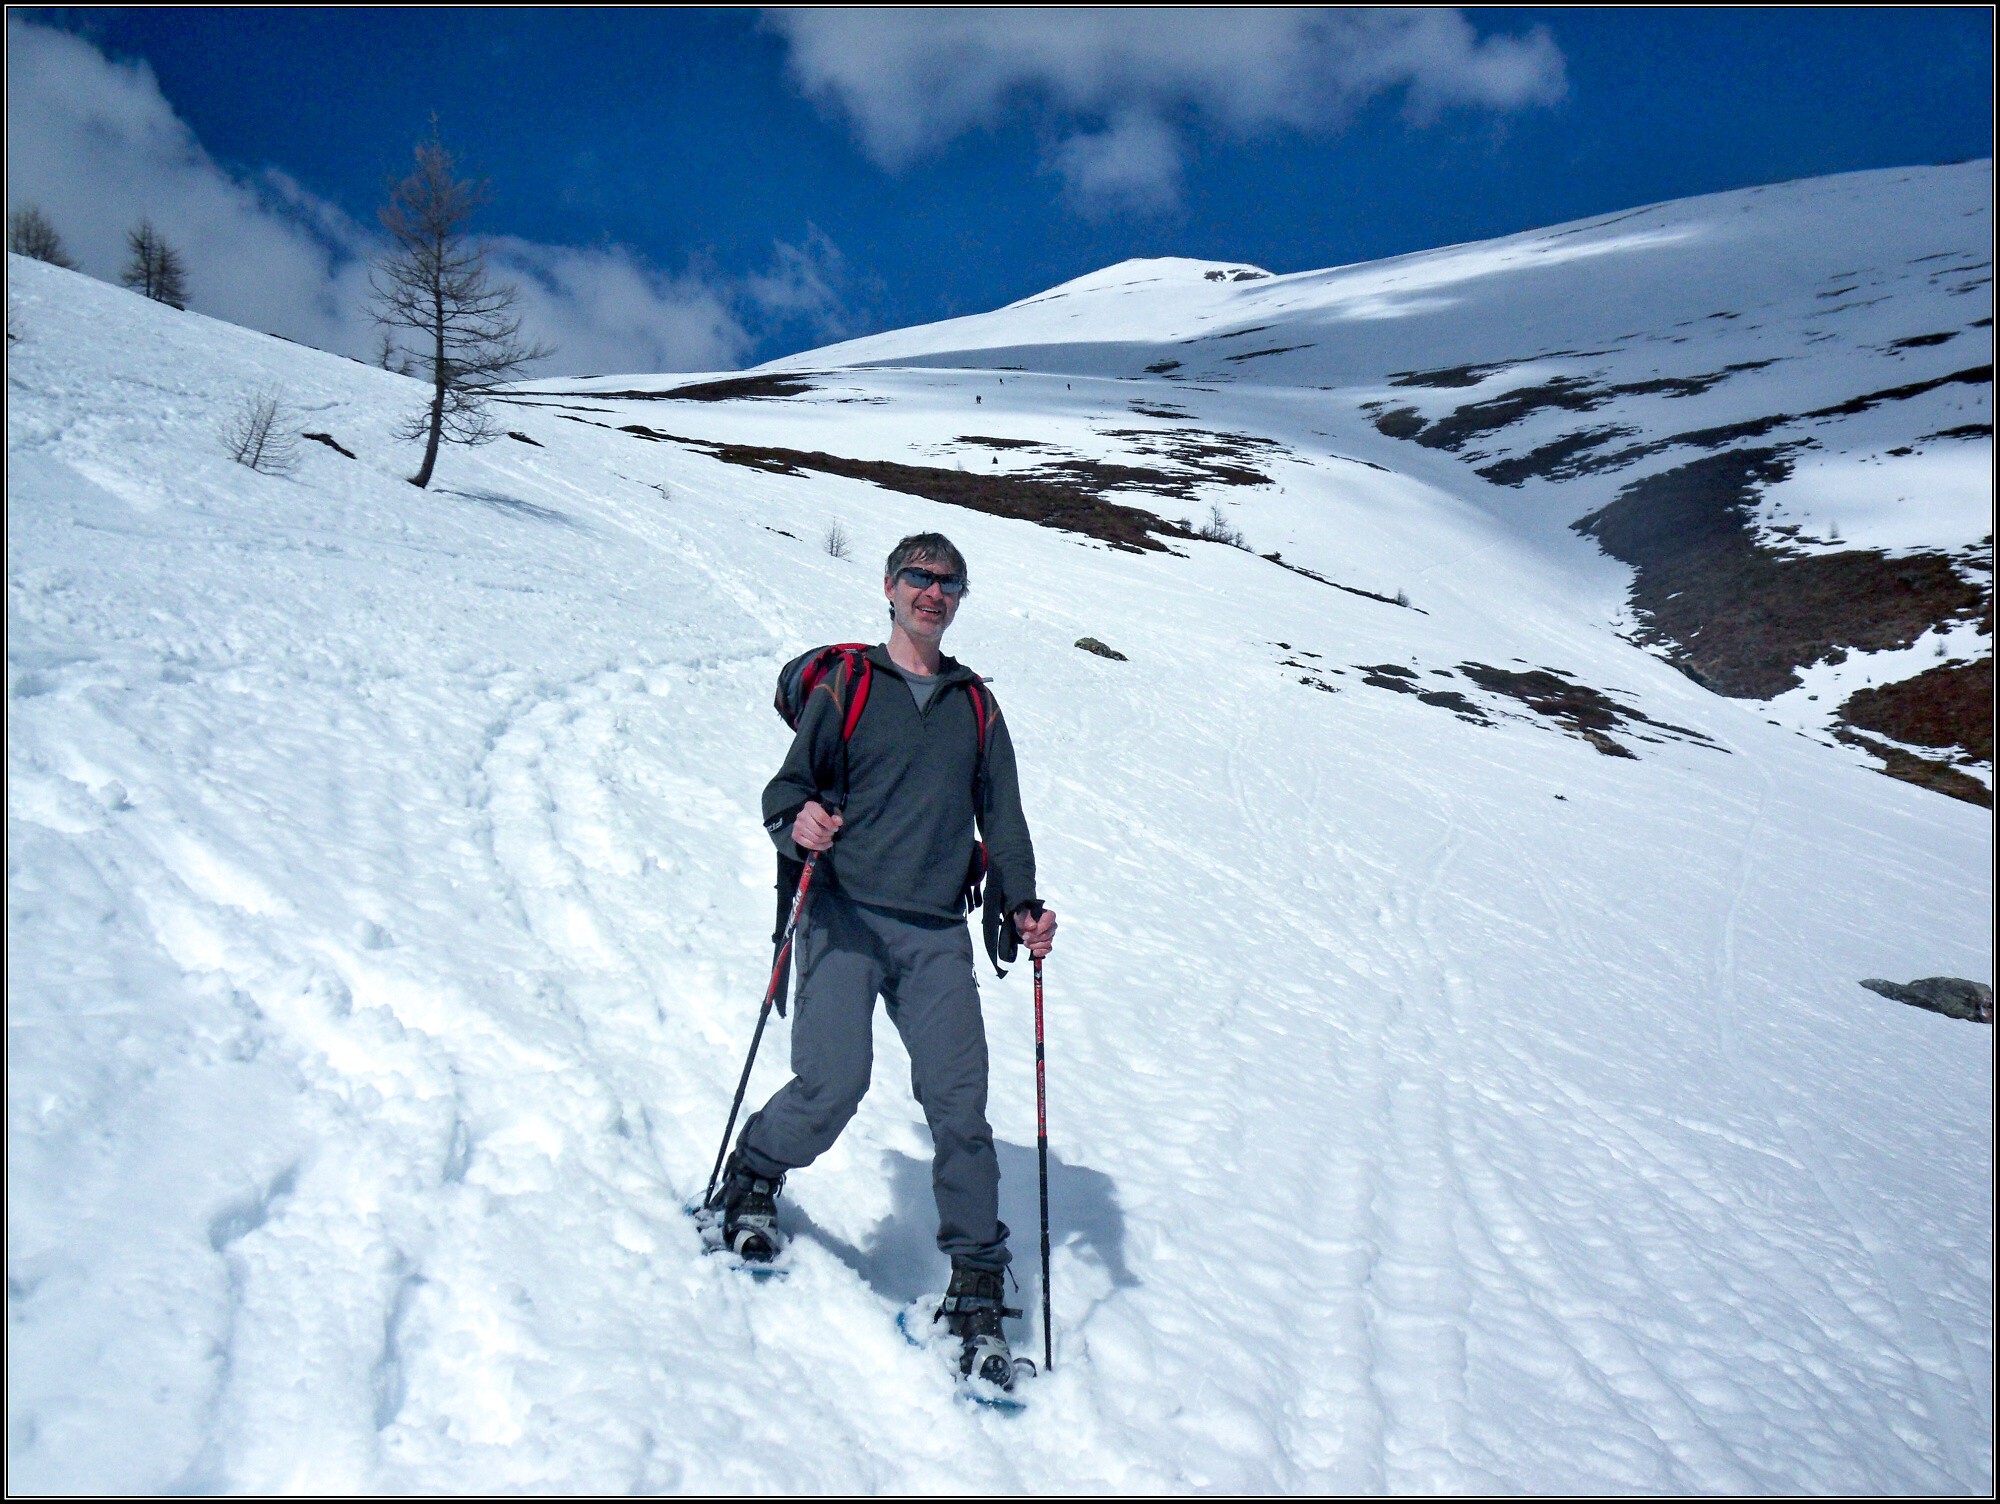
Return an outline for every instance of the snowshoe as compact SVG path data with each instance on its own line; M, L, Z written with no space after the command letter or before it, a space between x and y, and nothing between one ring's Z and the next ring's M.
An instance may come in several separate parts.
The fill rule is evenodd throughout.
M1013 1390L1018 1374L1035 1372L1031 1360L1013 1358L1002 1328L1005 1317L1021 1317L1022 1311L1004 1305L1003 1273L955 1265L947 1292L932 1320L943 1320L951 1334L960 1341L958 1368L962 1382L983 1387L986 1392L1003 1395Z
M1004 1384L967 1376L957 1369L963 1354L963 1342L948 1331L928 1302L920 1299L897 1313L896 1327L910 1347L930 1352L953 1368L957 1398L966 1403L1010 1415L1023 1413L1028 1408L1024 1396L1027 1385L1019 1381L1034 1377L1037 1369L1030 1359L1015 1357L1012 1361L1013 1384Z
M763 1177L742 1164L740 1155L732 1155L711 1202L703 1211L704 1232L722 1249L734 1254L747 1265L769 1265L782 1251L784 1242L776 1227L776 1198L783 1185L783 1176Z

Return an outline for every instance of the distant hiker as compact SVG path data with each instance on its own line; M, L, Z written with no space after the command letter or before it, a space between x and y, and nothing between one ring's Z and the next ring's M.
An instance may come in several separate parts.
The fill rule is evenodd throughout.
M1050 951L1057 920L1035 897L1035 863L1007 727L980 676L940 651L968 587L966 562L947 537L927 532L902 539L887 557L883 587L893 625L886 645L850 648L839 670L819 679L806 698L786 760L763 794L764 819L783 858L821 852L796 949L798 985L790 1051L794 1077L745 1123L718 1188L726 1244L748 1260L776 1255L775 1198L787 1173L811 1164L835 1142L870 1086L873 1002L880 995L909 1052L913 1089L933 1135L938 1244L953 1266L942 1314L961 1343L960 1372L1011 1385L1013 1364L1002 1330L1008 1228L998 1219L998 1166L987 1116L988 1059L967 914L984 883L986 942L997 966L1023 945L1038 959Z

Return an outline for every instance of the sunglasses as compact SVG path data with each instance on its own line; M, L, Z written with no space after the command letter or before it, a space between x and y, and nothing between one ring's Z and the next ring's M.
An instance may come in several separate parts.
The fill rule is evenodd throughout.
M920 592L936 584L946 596L958 596L965 590L967 582L965 575L958 573L943 574L917 567L904 567L898 571L897 580Z

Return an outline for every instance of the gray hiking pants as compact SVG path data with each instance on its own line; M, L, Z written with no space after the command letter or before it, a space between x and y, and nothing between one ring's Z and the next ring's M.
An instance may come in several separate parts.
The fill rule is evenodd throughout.
M933 1185L939 1220L938 1247L954 1260L997 1271L1008 1263L1007 1228L998 1218L998 1166L987 1116L988 1059L968 925L857 904L836 892L813 894L797 946L799 984L793 1006L791 1060L794 1078L746 1123L738 1143L748 1166L769 1177L808 1165L831 1146L854 1114L871 1081L873 1003L879 994L910 1055L913 1094L927 1116L934 1146Z

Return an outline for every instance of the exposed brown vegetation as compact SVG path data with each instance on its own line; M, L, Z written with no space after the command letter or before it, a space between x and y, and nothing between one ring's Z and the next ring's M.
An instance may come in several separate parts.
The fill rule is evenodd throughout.
M1840 706L1838 717L1850 728L1877 732L1900 743L1954 750L1965 758L1990 764L1993 758L1994 660L1991 655L1974 663L1945 663L1907 680L1858 690Z
M1646 742L1680 739L1720 751L1704 734L1654 719L1592 687L1548 668L1504 669L1476 662L1459 663L1457 672L1487 694L1512 701L1593 746L1602 755L1633 760L1638 755L1610 734L1616 731ZM1449 711L1470 724L1494 726L1494 712L1456 689L1427 688L1417 670L1402 664L1355 665L1364 685L1414 697L1419 702ZM1284 665L1305 669L1315 677L1323 670L1287 658ZM1431 669L1430 675L1447 679L1456 677L1451 669ZM1300 680L1326 690L1333 687L1314 677Z
M1390 597L1363 589L1342 584L1303 566L1284 561L1276 551L1259 556L1290 571L1344 592L1396 607L1415 610L1420 614L1430 614L1421 608L1414 606L1404 597Z
M1978 616L1986 609L1988 590L1965 579L1947 555L1932 552L1897 558L1869 549L1797 557L1759 547L1752 532L1749 506L1757 487L1783 479L1790 467L1777 448L1715 454L1625 486L1616 501L1572 525L1638 571L1631 598L1644 623L1637 640L1666 645L1672 662L1710 689L1735 697L1770 698L1798 684L1796 668L1859 651L1906 647L1939 623Z
M1731 364L1716 371L1683 377L1666 377L1604 386L1580 377L1558 376L1538 385L1518 388L1459 408L1434 421L1423 422L1413 409L1400 409L1377 420L1377 429L1392 437L1412 439L1426 447L1458 452L1472 439L1509 426L1546 409L1588 413L1621 397L1656 395L1674 399L1698 395L1740 372L1760 369L1774 363L1769 359ZM1498 367L1466 366L1435 372L1403 373L1396 384L1449 386L1472 385Z
M1392 386L1443 389L1469 388L1480 384L1498 371L1505 369L1513 362L1471 364L1420 371L1392 372L1390 382Z
M1502 458L1480 468L1478 474L1497 484L1518 486L1530 478L1563 479L1624 468L1673 448L1717 449L1804 421L1857 414L1886 403L1907 400L1950 385L1991 384L1991 366L1970 367L1938 377L1872 392L1799 414L1777 413L1708 428L1687 431L1605 452L1604 446L1637 432L1628 426L1611 425L1560 437L1524 454ZM1467 443L1545 410L1591 412L1617 397L1651 395L1678 398L1695 395L1742 371L1761 369L1772 360L1736 363L1715 372L1604 386L1563 375L1537 386L1520 388L1457 409L1437 420L1425 420L1416 408L1400 407L1375 416L1375 427L1386 436L1459 453ZM1401 374L1396 384L1449 386L1475 383L1471 378L1501 367L1469 367ZM1965 430L1952 430L1927 438L1979 436Z
M1856 397L1803 415L1809 418L1857 414L1888 402L1906 400L1949 385L1991 385L1993 376L1991 363L1963 369L1937 378L1907 384Z
M670 389L659 395L668 400L714 401L779 398L807 394L815 389L810 383L794 376L765 375L722 379L710 382L694 383Z
M1945 763L1922 757L1903 749L1842 727L1833 732L1837 739L1868 752L1885 763L1881 771L1891 777L1987 808L1993 808L1993 794L1979 781Z
M1313 348L1308 343L1290 346L1275 347L1225 356L1224 359L1233 362L1242 362L1264 357L1286 353L1302 349Z
M1128 551L1163 551L1166 546L1154 535L1191 540L1192 531L1149 512L1110 501L1074 481L985 474L877 460L858 460L824 453L687 438L632 424L621 429L644 439L677 443L701 450L724 462L789 476L815 472L869 481L896 492L1083 534Z
M1478 468L1477 473L1495 484L1519 487L1528 478L1567 479L1605 468L1602 458L1594 453L1606 443L1633 435L1637 430L1628 427L1609 425L1604 427L1583 429L1540 446L1522 455L1510 456Z
M1460 663L1459 670L1481 688L1516 700L1537 714L1559 722L1605 755L1630 758L1636 755L1610 737L1609 732L1633 726L1643 726L1711 747L1710 739L1696 731L1655 720L1636 709L1621 705L1601 691L1545 668L1521 671L1502 669L1475 662Z
M1071 461L1041 473L1059 472L1114 489L1136 489L1185 498L1201 483L1246 486L1266 485L1270 477L1247 462L1263 455L1279 452L1284 446L1251 434L1208 430L1139 428L1098 430L1102 437L1122 440L1138 451L1184 468L1178 472L1165 472L1139 467L1116 466L1090 460Z
M586 397L602 400L661 401L667 400L714 401L779 398L808 394L816 389L803 376L774 374L737 377L687 384L669 389L606 391L537 391L520 394L529 397Z
M1391 438L1407 440L1415 438L1425 430L1426 422L1416 408L1402 407L1381 414L1374 419L1374 426L1384 435Z
M1414 696L1421 702L1451 711L1467 721L1481 725L1490 725L1491 721L1480 707L1457 691L1422 690L1415 671L1398 664L1356 665L1363 674L1362 683L1373 687ZM1314 687L1330 688L1322 682ZM1301 679L1306 683L1315 683L1313 679ZM1444 673L1449 678L1448 671L1432 671Z

